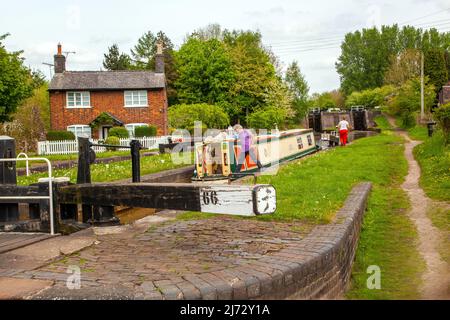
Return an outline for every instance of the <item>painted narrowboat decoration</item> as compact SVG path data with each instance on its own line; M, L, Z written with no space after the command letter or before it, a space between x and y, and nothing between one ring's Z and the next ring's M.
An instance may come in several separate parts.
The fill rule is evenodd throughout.
M203 142L195 144L195 171L192 180L196 181L213 180L234 179L246 174L256 173L260 170L254 160L247 156L239 172L237 163L241 150L240 140L225 135L218 138L207 139ZM283 131L276 134L260 135L253 138L252 148L255 154L262 165L262 169L270 167L275 164L293 160L315 152L319 149L316 144L313 130L309 129L294 129L287 131Z

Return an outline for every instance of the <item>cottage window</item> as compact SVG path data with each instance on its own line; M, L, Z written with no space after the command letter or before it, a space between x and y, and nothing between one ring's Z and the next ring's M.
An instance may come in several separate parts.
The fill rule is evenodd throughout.
M70 108L89 108L91 104L90 103L90 92L85 91L87 92L67 92L67 107Z
M125 107L146 107L148 106L148 102L147 91L143 90L138 90L140 91L125 91L124 95L125 97Z
M129 124L125 125L125 128L128 130L129 134L130 137L134 137L135 133L135 129L138 127L148 127L148 124L142 123L132 123L134 124Z
M91 127L87 125L73 125L67 127L67 130L73 132L76 137L86 137L91 138Z

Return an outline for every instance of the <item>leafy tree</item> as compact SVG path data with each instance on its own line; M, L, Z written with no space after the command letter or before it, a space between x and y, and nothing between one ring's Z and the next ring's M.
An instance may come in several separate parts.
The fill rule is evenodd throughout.
M23 65L23 60L21 57L22 52L8 52L5 48L2 42L9 34L0 35L0 122L8 121L12 113L14 113L23 100L27 98L32 94L33 82L30 74L30 70Z
M227 101L229 88L231 87L235 78L232 68L232 60L223 43L216 39L212 39L204 41L191 37L181 46L179 51L175 54L176 67L178 72L178 78L175 83L175 87L177 91L178 99L182 104L196 104L200 103L215 104Z
M354 91L359 91L383 86L385 75L391 64L391 57L396 56L406 49L418 49L425 52L435 49L448 50L450 45L450 33L439 33L436 29L432 29L424 31L410 26L405 26L400 30L396 24L392 26L382 26L380 31L375 28L359 30L355 32L346 34L344 41L341 46L342 51L337 63L336 67L341 79L341 88L346 95L350 94Z
M340 108L344 108L345 106L345 98L341 90L337 89L336 89L329 92L330 96L333 100L335 104L336 107Z
M179 129L189 129L193 128L195 121L201 121L208 128L212 128L217 129L224 128L230 124L229 118L226 112L220 106L201 103L199 104L181 104L172 106L169 110L169 123L172 128Z
M448 75L446 67L444 52L441 50L432 49L432 50L427 51L425 55L424 66L425 75L429 77L430 81L435 87L436 91L439 91L444 84L448 81Z
M267 105L267 95L273 87L273 80L282 81L276 78L276 73L270 57L262 46L261 35L259 32L245 31L224 31L224 42L232 61L231 70L234 76L234 80L229 90L230 96L227 109L235 121L241 120L245 121L245 116L257 109Z
M415 113L421 109L421 82L419 78L415 78L404 83L398 90L397 94L393 98L390 106L394 114L395 114L400 116L404 127L409 127L415 125ZM435 97L436 97L434 85L430 84L428 77L425 77L424 84L425 82L424 98L425 106L425 110L429 110L434 103Z
M295 117L298 122L301 119L307 114L308 110L308 98L309 88L307 83L304 77L299 68L297 61L293 61L288 67L286 72L285 79L287 86L293 97L292 104L292 108L295 112Z
M131 54L133 58L135 64L135 68L142 70L154 70L155 66L155 57L157 49L157 43L161 43L163 47L165 57L168 55L172 55L173 45L171 41L163 31L159 31L156 36L150 31L147 31L138 41L138 42L132 50L131 48Z
M112 44L114 45L108 48L108 53L104 54L104 60L103 65L106 69L111 71L124 70L130 70L132 66L131 63L131 59L127 54L121 53L120 54L119 48L117 44Z
M13 121L3 124L3 134L15 137L18 150L25 152L36 151L37 142L40 141L45 140L45 133L49 128L50 124L48 102L48 95L46 86L34 90L34 95L28 98L18 107L16 112L12 116Z
M445 144L449 144L450 142L450 103L441 106L435 110L434 117L438 123L440 128L442 129L444 136L444 140Z
M400 86L407 81L413 78L420 76L421 68L421 52L416 49L406 49L399 54L391 56L390 65L385 75L384 82L391 85Z
M332 96L329 92L325 92L320 94L318 93L313 94L309 102L310 107L315 108L322 108L324 109L333 108L337 107L336 103Z
M262 109L258 110L247 116L247 122L249 126L254 129L273 129L277 126L280 127L284 127L285 121L287 116L285 110L278 108L269 106Z
M364 106L369 108L373 108L373 107L386 105L387 98L396 90L393 86L385 86L379 88L363 90L362 92L355 91L347 98L346 103L346 107L359 106Z

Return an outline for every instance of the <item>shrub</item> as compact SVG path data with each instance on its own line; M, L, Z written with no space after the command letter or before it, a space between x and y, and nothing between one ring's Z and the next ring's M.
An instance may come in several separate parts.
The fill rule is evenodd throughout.
M65 140L75 140L76 138L73 132L69 131L48 131L46 137L46 139L50 141Z
M129 134L127 129L123 127L114 127L109 130L108 135L109 136L121 138L129 138Z
M135 128L135 132L134 136L138 138L141 137L152 137L157 135L157 127L155 126L141 126Z
M120 138L116 136L113 136L109 135L105 141L105 144L114 145L119 145L120 143ZM105 148L109 151L114 151L118 149L110 147L109 147Z
M386 98L394 92L395 88L392 86L385 86L373 89L369 89L358 92L356 91L349 95L346 101L346 107L359 106L364 106L369 108L373 108L373 107L385 105Z
M169 107L169 122L172 127L179 129L188 129L193 127L195 121L200 121L209 128L214 128L218 129L227 127L229 125L230 121L228 114L220 106L204 104L180 104Z
M274 126L282 127L284 123L286 116L286 112L283 108L268 107L263 109L256 111L248 116L247 117L247 122L249 126L254 129L272 129L276 127Z
M439 126L442 130L444 137L444 141L446 145L450 142L450 103L443 105L436 109L434 115L435 120L438 122Z

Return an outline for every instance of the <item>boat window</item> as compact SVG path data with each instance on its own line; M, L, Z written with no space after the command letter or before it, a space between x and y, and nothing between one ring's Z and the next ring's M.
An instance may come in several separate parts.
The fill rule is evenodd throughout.
M313 144L311 135L308 135L307 137L309 146L312 146Z
M301 136L297 137L298 150L299 149L303 149L303 144L302 137Z

